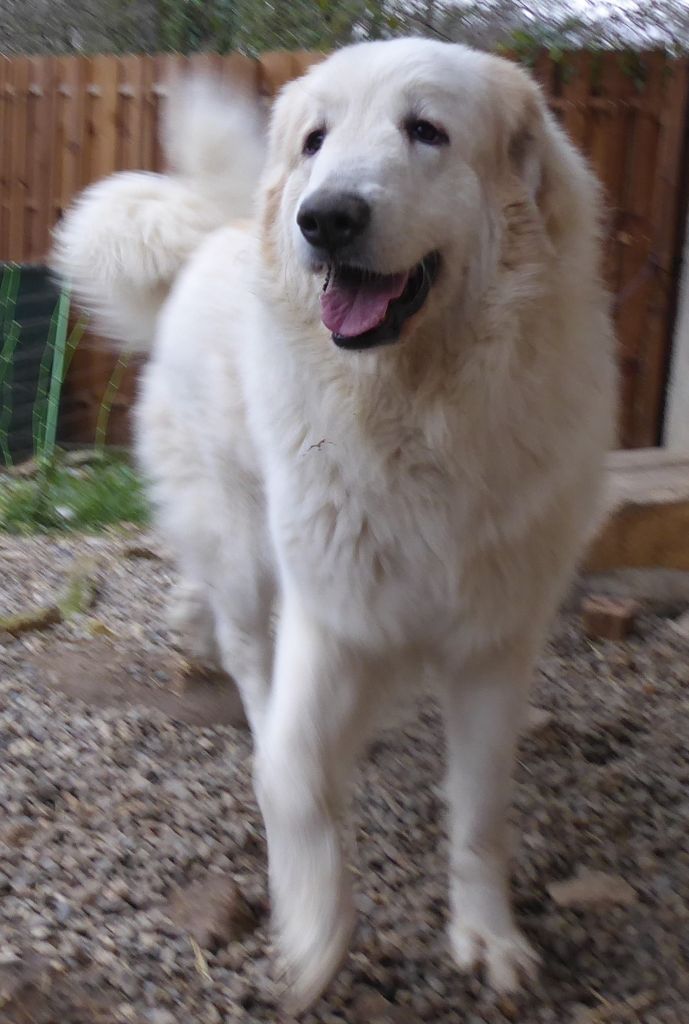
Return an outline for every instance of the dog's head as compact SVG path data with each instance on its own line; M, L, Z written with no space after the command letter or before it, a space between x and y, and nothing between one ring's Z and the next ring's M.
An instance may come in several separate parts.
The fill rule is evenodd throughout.
M439 309L461 300L471 279L489 277L506 200L523 204L547 235L548 164L557 148L539 90L527 75L509 62L459 46L417 39L362 44L342 50L284 89L274 108L262 213L263 253L269 273L305 320L321 320L339 347L359 350L407 337Z

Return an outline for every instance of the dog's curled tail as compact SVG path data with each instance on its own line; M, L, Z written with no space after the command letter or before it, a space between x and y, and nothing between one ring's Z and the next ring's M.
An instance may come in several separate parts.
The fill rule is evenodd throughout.
M66 213L55 230L50 266L104 335L134 350L147 350L152 344L158 312L179 270L206 235L231 220L252 216L254 195L264 159L265 129L262 110L254 97L227 90L211 79L194 79L172 85L162 121L161 141L170 171L166 175L144 172L121 172L88 187Z

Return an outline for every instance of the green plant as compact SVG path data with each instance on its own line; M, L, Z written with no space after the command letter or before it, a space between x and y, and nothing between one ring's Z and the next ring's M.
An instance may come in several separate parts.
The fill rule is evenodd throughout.
M60 293L51 321L39 368L36 392L32 413L33 459L27 466L14 471L9 439L12 410L13 367L20 336L20 326L15 317L21 270L17 265L9 265L3 273L0 288L0 451L7 473L0 478L0 530L18 533L57 529L80 530L99 529L122 521L141 523L147 520L148 510L140 480L128 459L105 448L108 424L114 399L120 386L130 356L123 354L115 365L99 408L95 440L95 451L74 457L57 447L59 412L65 379L75 352L85 332L86 322L80 319L70 331L70 300L66 290Z
M120 453L93 452L87 465L72 465L68 455L57 449L53 462L35 470L32 476L22 478L7 476L0 480L0 530L20 534L57 530L74 531L94 531L125 522L140 525L148 521L148 506L140 478L128 459Z

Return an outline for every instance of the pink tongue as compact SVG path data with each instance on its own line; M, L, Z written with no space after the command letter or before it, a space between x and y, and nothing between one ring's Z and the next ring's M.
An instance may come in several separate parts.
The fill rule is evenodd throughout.
M321 314L323 323L331 332L346 337L355 337L380 325L385 319L390 302L400 297L407 283L408 273L384 276L362 284L349 284L333 279L326 290L321 296Z

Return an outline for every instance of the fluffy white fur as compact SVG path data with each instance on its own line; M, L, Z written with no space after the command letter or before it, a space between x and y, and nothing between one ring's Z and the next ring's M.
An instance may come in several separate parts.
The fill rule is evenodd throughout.
M460 968L483 962L491 984L510 989L537 959L511 917L506 868L505 820L514 747L532 671L553 612L595 518L604 453L614 436L614 371L607 295L601 283L598 188L586 165L550 117L538 89L525 73L505 61L457 46L412 39L347 47L286 87L274 106L255 225L217 227L232 217L250 215L256 165L262 156L256 117L247 106L201 102L202 117L176 126L174 106L166 135L178 167L172 176L118 175L89 189L58 231L56 264L88 306L97 309L117 338L154 341L138 406L138 445L164 532L175 549L187 599L187 621L238 682L255 736L257 793L267 828L273 913L278 948L288 964L295 1003L304 1007L322 991L346 952L354 915L341 835L353 766L373 728L422 681L434 687L444 711L448 743L447 793L451 841L451 945ZM398 343L362 353L340 351L319 319L322 278L294 221L300 201L320 187L359 192L373 207L368 254L380 272L408 269L432 249L442 253L441 277ZM443 125L451 142L442 148L410 141L402 126L410 113ZM302 155L304 137L325 124L326 142L315 156Z

